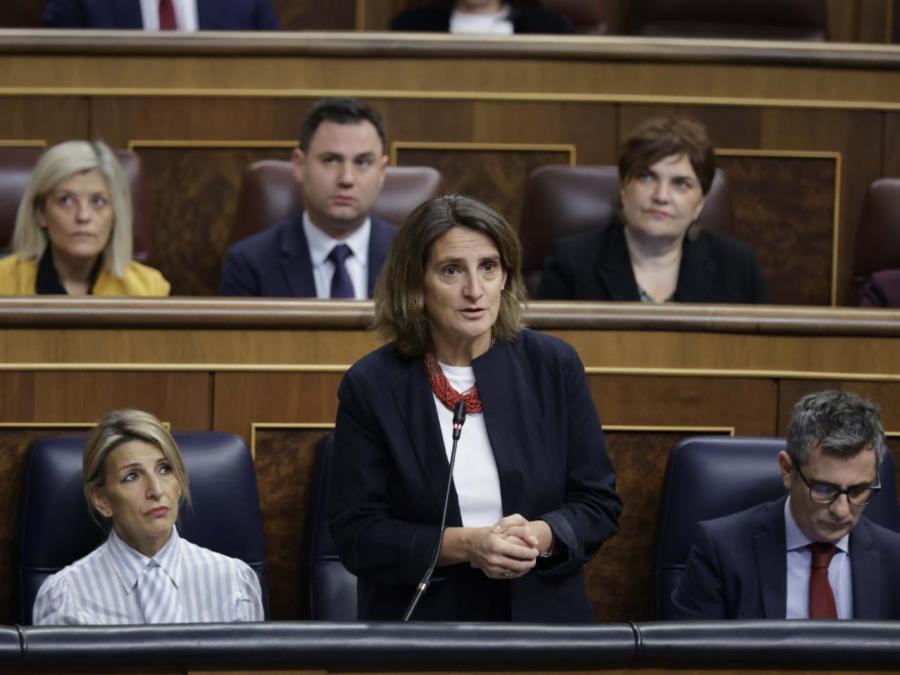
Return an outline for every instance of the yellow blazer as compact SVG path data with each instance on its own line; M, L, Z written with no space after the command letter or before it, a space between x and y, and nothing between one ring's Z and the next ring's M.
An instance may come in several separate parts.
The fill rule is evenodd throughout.
M103 265L94 286L93 295L102 296L167 296L170 292L170 284L158 270L132 261L121 279L112 275ZM13 254L0 260L0 295L34 295L38 265L38 259L23 260Z

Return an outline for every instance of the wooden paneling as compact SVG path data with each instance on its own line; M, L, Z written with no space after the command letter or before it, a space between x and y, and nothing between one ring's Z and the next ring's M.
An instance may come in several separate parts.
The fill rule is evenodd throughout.
M310 489L315 468L316 446L328 431L271 428L257 431L255 438L255 461L267 546L268 577L270 597L270 618L274 620L307 619L309 573L306 538L308 534L306 514L310 513L311 496Z
M547 149L510 146L509 148L484 149L472 148L399 148L398 165L421 165L432 166L440 170L447 184L447 192L473 196L487 203L500 212L517 228L521 220L521 211L527 177L536 168L549 164L570 164L571 154L562 149Z
M36 27L41 26L44 7L46 0L6 0L0 7L0 27L5 28L23 28Z
M651 430L619 430L605 432L609 454L617 473L617 491L624 501L619 533L603 546L597 556L586 568L588 589L598 622L616 621L623 617L634 617L637 621L654 618L653 586L655 558L656 524L659 512L668 455L672 447L682 439L691 436L709 434L701 430L674 432Z
M272 0L283 31L355 30L356 20L357 5L361 0L330 0L326 2L318 2L314 0Z
M885 130L884 148L900 148L900 113L891 113L886 115ZM885 176L900 177L900 153L896 152L885 152L882 175Z
M166 197L149 200L149 220L154 224L155 250L152 262L171 283L173 295L218 295L222 261L231 243L236 199L246 167L253 162L264 159L286 159L291 151L280 148L190 147L192 146L146 147L136 144L134 148L144 160L144 180L147 193Z
M86 138L90 132L89 125L90 107L86 99L68 96L38 97L7 96L0 98L0 139L7 141L16 139L45 141L49 145L76 138Z
M728 233L751 245L756 250L765 276L770 302L774 304L805 305L829 305L832 300L832 276L834 268L835 213L838 201L837 184L838 158L794 158L775 155L769 156L723 156L718 159L719 166L730 176L735 223ZM766 199L758 198L765 193Z
M212 403L210 397L210 376L206 373L166 372L130 372L126 366L120 372L0 370L0 389L8 394L0 397L0 422L59 423L94 423L111 409L132 407L147 410L163 420L169 422L176 431L210 430Z

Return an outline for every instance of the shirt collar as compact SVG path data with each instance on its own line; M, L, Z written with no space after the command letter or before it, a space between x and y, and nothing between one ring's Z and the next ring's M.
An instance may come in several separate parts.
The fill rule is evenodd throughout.
M803 533L796 521L790 509L791 496L789 495L785 502L784 510L786 541L786 551L791 551L805 548L814 542ZM849 553L849 533L835 543L835 546L841 551L845 553Z
M361 226L347 237L339 240L330 236L313 224L307 211L304 211L302 219L311 261L315 267L323 264L334 247L339 244L346 244L351 250L354 256L360 264L367 267L368 257L368 249L371 227L371 220L368 216Z
M130 595L136 588L138 578L147 566L154 560L178 588L180 584L180 564L181 546L177 528L173 526L172 535L162 549L152 558L147 557L127 544L111 529L107 544L112 564L126 595Z

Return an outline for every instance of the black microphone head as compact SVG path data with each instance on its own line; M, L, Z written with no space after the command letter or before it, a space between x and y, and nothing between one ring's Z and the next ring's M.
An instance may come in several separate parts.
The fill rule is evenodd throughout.
M456 404L454 411L453 418L453 426L461 426L464 424L467 412L467 407L465 401L461 400Z

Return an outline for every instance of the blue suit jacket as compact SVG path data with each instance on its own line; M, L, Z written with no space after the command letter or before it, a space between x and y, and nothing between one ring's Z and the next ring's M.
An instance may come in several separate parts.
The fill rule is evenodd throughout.
M685 571L672 598L676 617L684 619L784 619L786 614L786 542L783 498L729 516L699 523L695 532ZM863 516L851 532L850 539L854 618L874 620L900 619L900 534L879 526Z
M68 28L143 29L143 23L139 0L47 0L44 17L44 25L48 27ZM199 30L279 30L279 21L270 0L197 0Z
M498 470L504 516L519 512L527 519L544 519L554 532L556 553L523 577L512 581L490 580L467 564L439 567L417 610L416 618L439 620L479 620L471 607L486 583L497 589L508 583L510 618L515 621L582 622L594 619L581 568L616 531L621 502L615 491L615 477L581 361L571 347L560 340L525 329L513 342L500 341L472 363L484 407L484 419ZM343 563L358 577L359 618L399 620L435 551L449 463L423 358L406 359L390 344L364 357L349 370L340 386L328 507L329 525ZM448 526L462 525L456 491L452 491L448 511ZM459 452L465 452L465 428Z
M259 232L233 245L228 252L224 264L220 288L221 295L230 296L293 297L317 297L311 260L300 212L293 218ZM372 297L376 282L396 233L394 226L372 217L368 257L368 296Z

